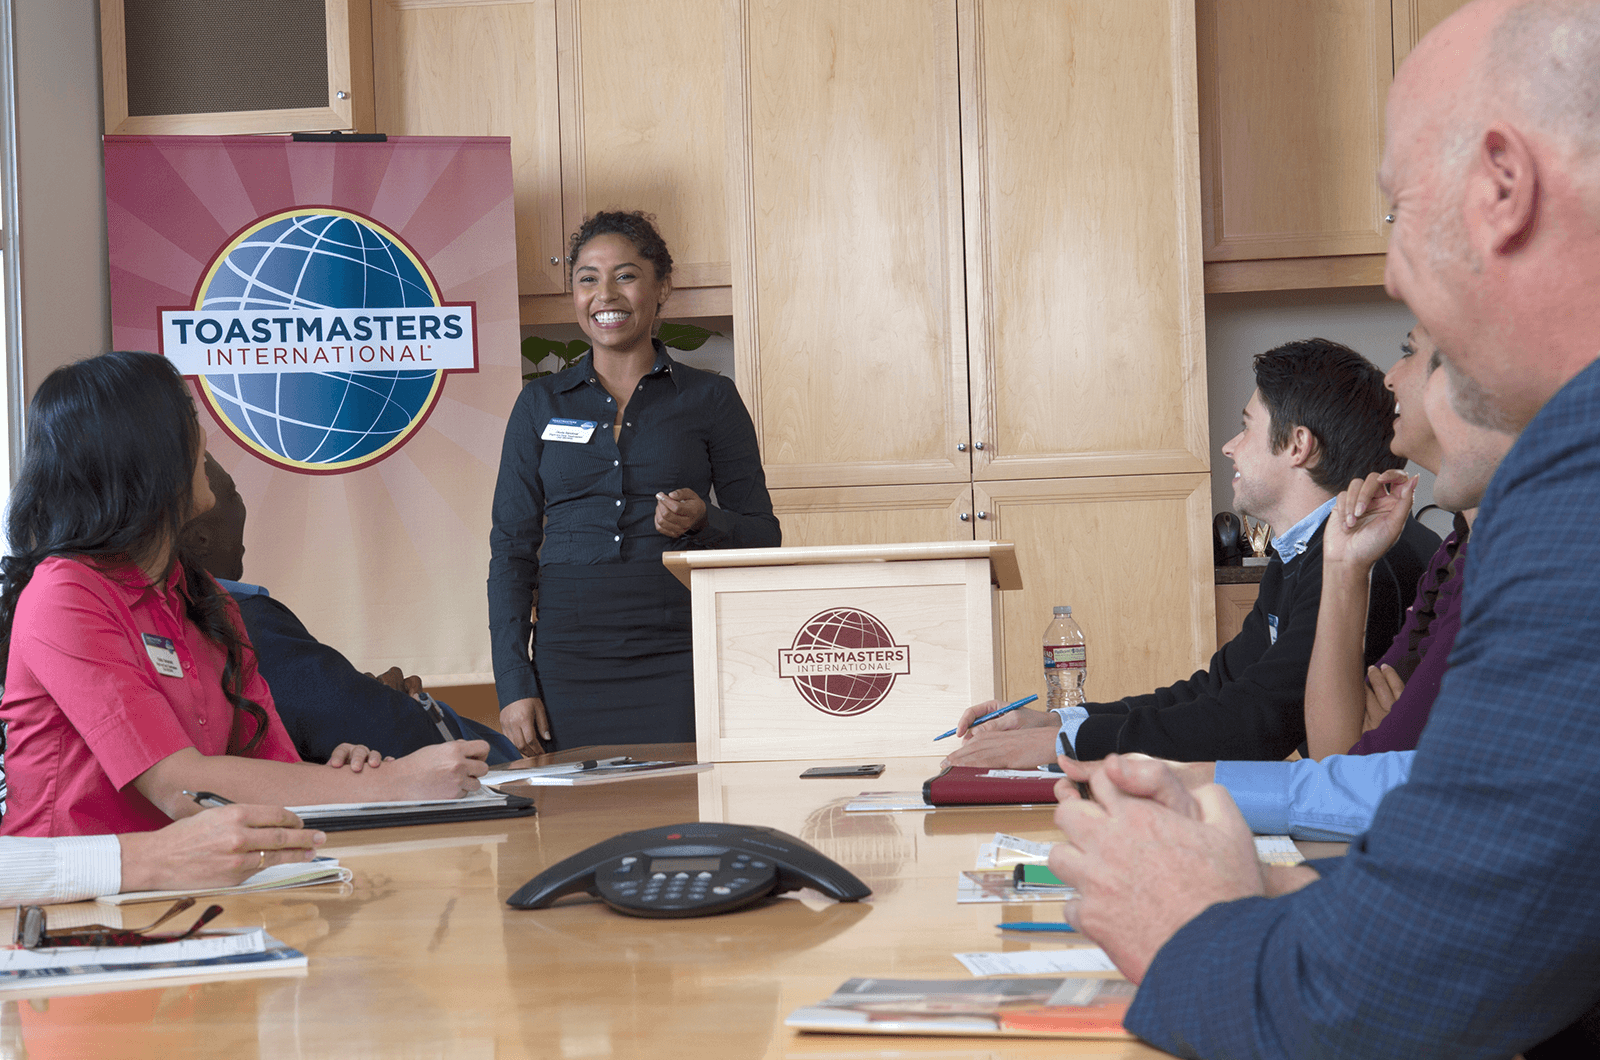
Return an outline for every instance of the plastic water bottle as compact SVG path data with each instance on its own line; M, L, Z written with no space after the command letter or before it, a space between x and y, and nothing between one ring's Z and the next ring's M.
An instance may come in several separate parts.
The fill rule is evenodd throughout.
M1053 608L1053 620L1044 633L1043 644L1043 656L1048 710L1080 705L1085 702L1084 688L1086 681L1086 642L1082 629L1072 617L1071 606L1059 605Z

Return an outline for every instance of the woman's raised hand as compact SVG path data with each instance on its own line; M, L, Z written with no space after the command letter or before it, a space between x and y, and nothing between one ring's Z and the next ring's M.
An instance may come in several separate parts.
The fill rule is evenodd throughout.
M1400 537L1410 510L1418 479L1398 470L1389 470L1352 481L1349 487L1337 497L1324 534L1324 562L1373 564L1387 552Z

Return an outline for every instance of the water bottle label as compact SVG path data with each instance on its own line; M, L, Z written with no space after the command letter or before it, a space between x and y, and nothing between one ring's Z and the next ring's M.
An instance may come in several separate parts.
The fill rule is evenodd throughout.
M1085 645L1048 646L1044 647L1044 669L1068 668L1083 669L1086 664L1086 654Z

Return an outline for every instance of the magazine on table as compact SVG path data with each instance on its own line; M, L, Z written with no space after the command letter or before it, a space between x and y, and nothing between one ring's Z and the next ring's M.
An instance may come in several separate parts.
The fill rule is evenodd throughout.
M0 948L0 997L21 998L128 989L243 978L305 975L307 958L259 928L236 931L208 933L178 941L139 946L66 946L34 949Z
M787 1026L810 1032L923 1035L1132 1038L1121 1024L1137 988L1123 979L1057 977L1053 978L934 980L851 979L816 1005L795 1010L785 1021Z

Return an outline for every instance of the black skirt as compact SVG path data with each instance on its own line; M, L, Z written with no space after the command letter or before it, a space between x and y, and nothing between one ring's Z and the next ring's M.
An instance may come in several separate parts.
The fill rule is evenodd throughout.
M663 565L655 563L550 566L541 567L533 655L556 750L603 744L693 742L695 738L690 593Z

